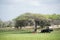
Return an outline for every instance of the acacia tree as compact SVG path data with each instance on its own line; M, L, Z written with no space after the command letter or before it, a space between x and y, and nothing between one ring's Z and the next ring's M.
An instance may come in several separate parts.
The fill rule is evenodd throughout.
M19 28L19 27L21 28L28 25L29 22L30 23L30 25L34 25L34 22L35 22L35 29L34 30L35 33L37 31L37 26L40 25L42 27L46 26L46 24L48 23L47 20L45 20L46 18L43 15L40 14L31 14L31 13L27 13L19 16L15 20L16 21L15 26L16 28ZM32 20L34 20L32 21ZM33 21L35 21L33 22Z

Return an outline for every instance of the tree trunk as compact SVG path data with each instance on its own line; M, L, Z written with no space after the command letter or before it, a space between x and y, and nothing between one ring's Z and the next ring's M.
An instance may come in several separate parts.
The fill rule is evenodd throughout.
M37 25L38 25L36 21L35 23L35 27L34 32L38 31L37 30Z
M35 27L34 32L38 31L37 30L37 24L35 24Z

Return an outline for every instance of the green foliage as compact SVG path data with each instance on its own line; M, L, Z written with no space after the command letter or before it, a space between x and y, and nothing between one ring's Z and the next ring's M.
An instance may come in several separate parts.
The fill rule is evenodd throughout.
M60 14L53 14L49 16L49 19L60 20Z
M34 25L34 20L36 19L40 21L41 20L45 20L46 19L43 15L39 14L36 14L27 13L23 14L17 17L15 20L16 21L15 26L16 27L18 28L18 26L22 27L23 26L27 26L29 24L30 25Z
M17 20L30 20L38 18L39 19L44 19L45 17L41 14L34 14L30 13L26 13L21 15L20 15L16 18L14 19Z
M16 24L14 25L18 26L22 25L26 26L29 25L27 24L34 25L35 20L39 21L38 22L38 26L39 25L42 27L46 26L50 26L50 24L51 26L50 21L54 19L55 20L60 20L60 15L58 14L46 15L39 14L35 13L37 14L30 13L26 13L21 15L19 15L16 19L15 17ZM18 21L23 21L20 23L16 21ZM19 24L18 25L18 23L19 23ZM24 25L24 24L25 24L26 25Z

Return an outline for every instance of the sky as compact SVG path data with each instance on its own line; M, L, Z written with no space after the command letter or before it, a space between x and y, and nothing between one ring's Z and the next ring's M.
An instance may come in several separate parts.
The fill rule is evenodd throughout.
M11 20L20 15L23 13L29 12L34 13L47 14L54 14L52 13L60 14L60 0L0 0L0 19L4 21Z

